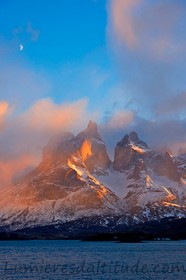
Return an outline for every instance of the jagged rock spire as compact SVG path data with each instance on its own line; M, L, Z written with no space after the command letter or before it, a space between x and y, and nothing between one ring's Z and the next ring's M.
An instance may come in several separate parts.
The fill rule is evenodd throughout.
M87 129L88 130L92 131L97 132L97 124L91 120L90 120L88 124Z
M138 134L134 131L133 131L129 134L128 139L133 142L138 142L139 140Z
M90 120L86 129L81 132L77 135L77 138L94 138L100 140L102 140L100 134L98 133L97 124L94 122Z
M128 134L123 137L122 140L117 143L115 150L114 160L113 165L114 169L119 170L123 170L128 168L133 165L136 161L137 160L141 158L143 154L148 148L147 144L141 140L139 139L138 134L134 131L132 131L128 136Z
M131 143L136 145L140 145L141 147L148 148L148 145L146 143L139 139L138 134L134 131L133 131L128 135L127 133L122 139L122 140L117 143L118 146L122 146L122 147L126 145L131 144Z

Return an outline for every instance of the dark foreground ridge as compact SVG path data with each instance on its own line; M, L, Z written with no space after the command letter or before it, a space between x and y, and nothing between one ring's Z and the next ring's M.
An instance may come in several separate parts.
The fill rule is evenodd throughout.
M89 220L79 220L74 223L73 222L65 223L64 225L48 226L44 226L33 228L28 228L20 230L13 232L0 232L0 240L28 240L32 239L53 240L71 240L94 241L104 241L127 242L138 242L160 240L186 240L186 220L185 218L174 220L176 219L172 219L165 218L159 221L151 221L131 226L118 226L107 228L102 227L95 223ZM83 228L86 222L87 228Z

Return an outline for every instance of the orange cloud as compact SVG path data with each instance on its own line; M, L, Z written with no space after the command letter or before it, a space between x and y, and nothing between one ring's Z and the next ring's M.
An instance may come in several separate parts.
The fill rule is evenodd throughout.
M16 158L0 161L0 188L2 187L13 183L15 179L18 179L26 170L30 170L30 168L33 168L37 163L38 165L38 160L37 156L33 154L34 155L29 154L25 154L23 155L18 155L18 157Z
M48 98L49 99L44 99L40 100L33 105L28 111L21 116L23 122L33 130L41 130L47 132L51 134L59 131L64 130L74 129L78 125L87 122L88 114L86 111L87 104L87 100L82 100L67 104L54 104L52 100Z
M0 126L1 126L3 122L5 117L8 113L9 109L9 104L5 101L1 101L0 104Z

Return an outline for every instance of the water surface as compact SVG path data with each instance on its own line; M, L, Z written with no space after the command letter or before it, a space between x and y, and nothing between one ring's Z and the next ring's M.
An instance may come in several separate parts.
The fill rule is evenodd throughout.
M6 241L0 242L0 279L34 279L69 280L73 279L78 280L83 279L90 280L94 279L98 280L121 279L129 280L140 279L175 279L182 280L186 279L186 241L171 242L166 241L142 243L125 243L103 242L60 241L62 240L48 241L44 240L42 241Z

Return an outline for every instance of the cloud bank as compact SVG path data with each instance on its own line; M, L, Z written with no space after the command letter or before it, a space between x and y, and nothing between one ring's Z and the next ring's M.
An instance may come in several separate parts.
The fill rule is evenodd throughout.
M171 0L167 1L158 0L156 1L134 0L110 0L108 6L108 28L107 26L108 41L111 47L116 60L121 79L132 100L136 100L133 104L135 108L137 107L140 114L149 118L166 118L173 113L172 106L173 99L181 101L176 103L175 117L179 117L179 104L182 111L183 107L181 100L182 100L186 89L186 81L185 76L186 70L186 66L184 62L186 59L186 35L185 31L186 25L186 3L180 0L176 1ZM165 110L162 109L165 103Z
M161 0L154 1L136 0L109 0L107 8L108 16L107 35L111 53L114 57L123 88L123 93L114 101L118 103L125 101L125 96L130 96L126 106L128 111L135 112L135 117L131 123L127 126L123 125L123 131L128 132L132 129L137 131L144 140L148 142L151 147L172 149L174 153L185 151L186 133L186 63L186 34L184 30L186 29L186 2L181 0L176 1L172 0L165 1ZM108 139L114 131L114 137L120 139L123 134L120 129L112 130L109 128L103 130L105 135Z

